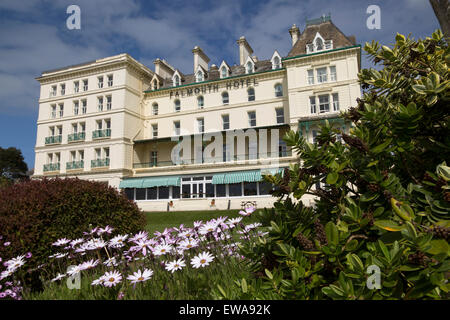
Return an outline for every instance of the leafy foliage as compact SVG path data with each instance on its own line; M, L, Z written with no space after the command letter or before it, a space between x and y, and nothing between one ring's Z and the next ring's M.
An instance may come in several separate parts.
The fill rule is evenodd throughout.
M27 165L24 160L22 153L19 149L12 147L5 149L0 147L0 175L12 179L14 179L25 175L28 169Z
M99 182L94 182L77 179L43 179L14 184L12 186L0 189L0 234L11 242L11 246L0 246L0 255L5 259L17 256L25 252L32 252L33 256L27 264L35 271L39 265L43 263L52 252L50 244L60 238L78 237L84 231L90 229L90 225L109 225L115 228L118 232L131 233L142 229L145 225L145 217L136 205L115 189ZM38 272L32 272L35 281L39 285ZM47 270L53 267L49 265L43 269Z
M364 91L363 99L358 99L358 106L351 108L340 116L353 123L349 135L327 124L323 126L315 144L310 144L298 132L290 131L284 139L299 155L300 163L293 166L282 175L268 176L266 180L279 186L275 194L279 199L274 208L258 217L269 233L269 237L243 246L242 252L250 260L256 279L236 282L236 290L222 293L221 298L305 299L448 299L449 285L446 280L450 270L448 236L449 232L450 186L450 170L445 161L450 159L449 75L450 51L439 29L429 38L417 41L398 34L394 47L380 46L377 42L367 43L364 48L375 64L382 64L382 70L366 69L359 72L359 80ZM303 195L312 195L316 199L314 208L305 207L300 200ZM317 182L325 187L316 189ZM342 136L342 142L337 139L337 133Z

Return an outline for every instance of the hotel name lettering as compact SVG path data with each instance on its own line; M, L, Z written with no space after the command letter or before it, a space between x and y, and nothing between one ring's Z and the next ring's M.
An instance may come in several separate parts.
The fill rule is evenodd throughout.
M180 98L187 97L195 95L196 96L201 94L216 93L222 90L230 90L250 87L254 86L258 86L258 82L257 82L256 78L246 78L248 79L243 79L231 81L225 83L217 84L207 84L198 86L198 87L182 89L178 90L170 91L170 99L175 98Z

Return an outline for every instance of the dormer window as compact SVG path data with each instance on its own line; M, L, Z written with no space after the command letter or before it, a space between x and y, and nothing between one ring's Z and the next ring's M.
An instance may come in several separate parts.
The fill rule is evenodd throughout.
M228 65L227 65L225 61L222 61L222 62L219 68L220 72L220 78L226 78L230 76L230 69Z
M306 49L307 53L317 52L320 51L333 49L333 44L332 40L326 40L317 32L313 42L306 45Z
M158 84L157 80L154 80L152 83L152 90L157 90L158 88Z
M253 65L249 60L246 65L246 73L248 74L253 73Z
M272 67L273 71L274 70L282 68L281 59L281 57L277 51L275 51L271 59Z
M221 72L221 78L225 78L229 75L228 74L226 67L222 67Z
M200 69L198 72L197 70L196 77L196 82L200 82L204 81L204 76L202 71Z
M174 78L174 86L179 86L180 84L180 79L178 75L175 75Z

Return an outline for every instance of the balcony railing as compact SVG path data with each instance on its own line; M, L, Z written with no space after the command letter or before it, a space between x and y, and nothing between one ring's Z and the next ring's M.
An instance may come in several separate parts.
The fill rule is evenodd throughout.
M82 160L78 161L76 161L68 162L66 164L66 170L70 170L83 169L84 167L84 161Z
M106 167L108 167L110 163L110 159L109 158L105 158L103 159L99 159L91 160L91 168Z
M111 129L105 129L101 130L97 130L93 131L93 139L95 139L106 138L111 137Z
M60 163L58 162L59 163L54 163L46 164L44 165L43 170L44 172L59 171L60 169Z
M250 154L235 155L224 160L223 156L218 158L205 158L196 160L192 159L189 161L181 159L179 164L176 164L172 161L162 161L143 163L134 163L133 166L134 169L140 169L156 167L164 167L180 165L195 164L218 163L222 163L236 161L247 161L258 160L279 158L290 157L292 156L292 151L287 150L276 153L272 153L268 152L266 157L261 154L249 155Z
M48 144L58 144L62 142L62 135L58 135L56 136L50 136L45 138L45 142L46 146Z
M85 139L85 132L80 132L78 133L73 133L68 135L68 142L84 141Z

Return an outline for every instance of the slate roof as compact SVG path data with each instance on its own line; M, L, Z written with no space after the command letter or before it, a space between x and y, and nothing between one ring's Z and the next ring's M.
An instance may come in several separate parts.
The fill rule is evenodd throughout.
M312 43L318 31L321 36L325 40L333 40L333 49L336 49L345 47L355 45L356 43L354 36L346 36L335 26L331 20L327 20L319 23L308 24L303 32L286 57L291 57L306 54L306 45Z

